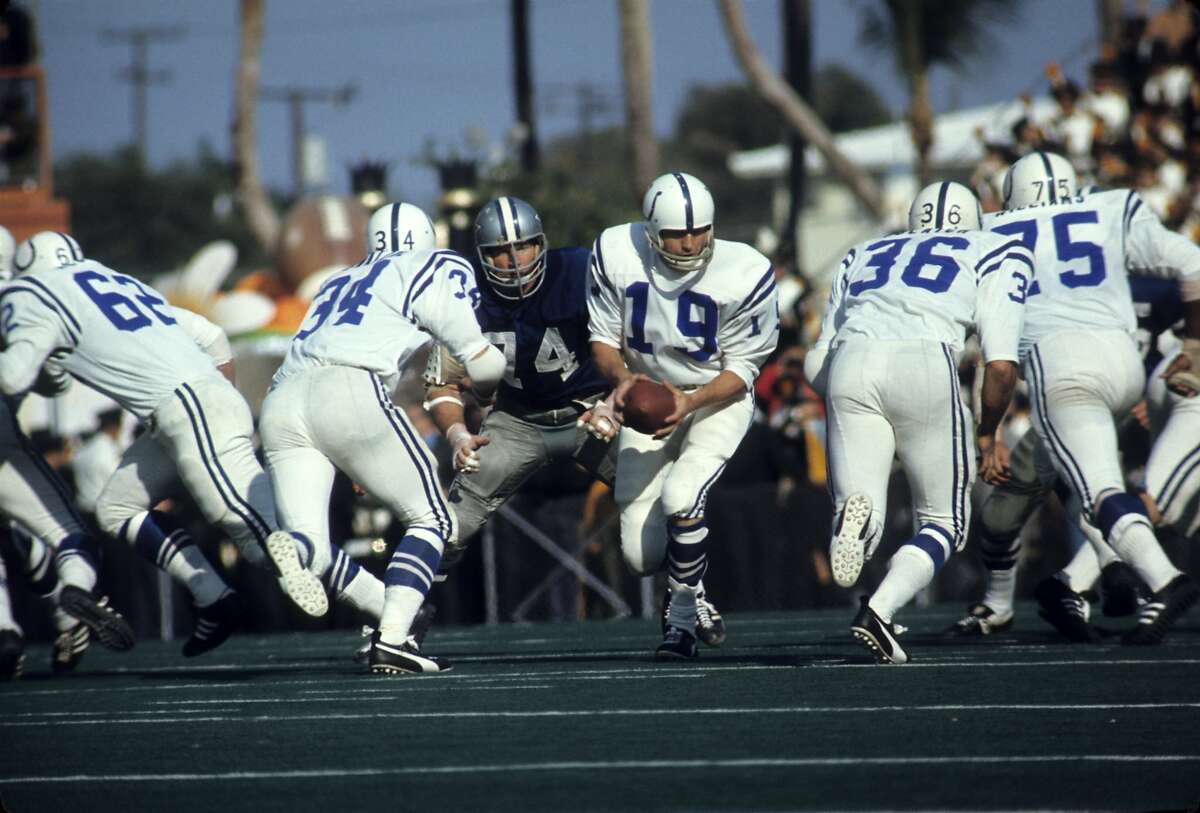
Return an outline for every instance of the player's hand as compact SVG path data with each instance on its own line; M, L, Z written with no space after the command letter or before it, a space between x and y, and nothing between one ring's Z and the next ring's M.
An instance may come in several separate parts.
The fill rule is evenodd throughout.
M1147 403L1145 399L1142 399L1130 409L1130 415L1145 429L1150 429L1150 422Z
M667 437L677 428L678 424L692 412L695 408L690 395L679 390L667 382L661 382L672 394L675 400L675 409L666 419L665 425L652 435L656 439L661 439Z
M1161 376L1167 383L1167 387L1176 394L1185 397L1195 397L1200 390L1200 365L1193 362L1193 356L1200 358L1200 339L1193 339L1189 338L1184 340L1183 350L1173 359Z
M462 423L456 423L447 430L446 437L453 450L453 464L456 471L466 474L471 474L479 471L480 463L477 451L490 443L490 439L484 436L472 434Z
M621 425L621 419L616 410L615 403L615 390L607 399L598 402L590 409L581 414L577 421L577 426L586 428L592 436L605 441L610 441L618 435Z
M984 481L992 485L1001 485L1010 481L1012 472L1009 463L1009 450L1002 440L996 437L983 435L977 438L979 449L981 454L980 467L980 475Z
M358 497L362 498L367 496L367 492L365 488L356 482L352 482L352 490L354 494Z
M647 376L640 373L634 373L620 382L614 390L611 397L612 397L616 412L619 416L623 414L625 396L629 389L638 381L653 381Z

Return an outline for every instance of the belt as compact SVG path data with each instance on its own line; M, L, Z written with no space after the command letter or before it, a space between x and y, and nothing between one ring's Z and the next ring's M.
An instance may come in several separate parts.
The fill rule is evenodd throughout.
M570 402L559 407L547 408L524 405L511 399L498 398L495 408L523 421L540 426L557 427L574 424L580 415L584 413L602 394L596 393Z

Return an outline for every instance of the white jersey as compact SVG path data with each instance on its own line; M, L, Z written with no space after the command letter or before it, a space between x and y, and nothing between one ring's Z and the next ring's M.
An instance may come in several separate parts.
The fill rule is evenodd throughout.
M679 386L705 385L725 369L737 374L750 389L763 363L777 345L779 326L776 286L772 265L763 255L745 244L715 239L712 258L705 269L682 274L665 268L647 239L644 223L636 222L606 229L594 243L590 266L592 278L588 297L590 339L621 350L630 370Z
M314 298L300 330L292 340L285 359L274 378L275 385L302 370L318 366L339 365L364 369L378 374L389 389L394 389L407 359L434 337L443 344L462 363L487 347L472 308L479 295L473 268L463 257L449 250L423 250L380 257L373 255L328 280Z
M861 243L849 250L834 278L817 349L833 347L855 336L879 342L921 340L943 343L959 354L971 329L978 331L985 362L1001 360L1016 361L1025 299L1033 276L1033 255L1018 242L984 231L924 231L906 232Z
M985 216L983 227L1025 245L1035 253L1036 281L1030 288L1021 343L1022 355L1044 338L1065 330L1119 330L1134 335L1136 320L1127 273L1179 279L1194 285L1200 278L1200 249L1182 236L1167 230L1134 190L1115 190L1078 196L1063 202L994 213Z
M21 345L21 364L40 366L51 353L58 364L77 379L110 398L144 420L183 383L218 375L213 359L197 344L190 332L215 327L201 317L171 307L158 292L138 280L116 272L96 262L87 260L74 266L19 276L0 290L0 326L7 349L5 363L17 357L12 351Z

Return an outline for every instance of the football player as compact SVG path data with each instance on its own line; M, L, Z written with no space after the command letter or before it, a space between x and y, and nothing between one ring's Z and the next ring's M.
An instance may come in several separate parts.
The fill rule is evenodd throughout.
M1005 631L1012 626L1017 563L1022 545L1019 534L1026 521L1052 490L1057 491L1073 521L1079 524L1085 544L1079 546L1068 565L1035 588L1041 616L1072 641L1097 642L1100 634L1089 624L1091 607L1083 593L1091 589L1098 577L1104 615L1127 615L1136 611L1143 586L1131 569L1107 546L1098 530L1080 517L1080 502L1057 472L1036 431L1031 427L1009 454L1011 477L991 490L980 511L980 550L985 569L984 598L969 607L966 615L947 630L948 635L974 637ZM1195 520L1194 496L1200 486L1200 472L1189 472L1185 464L1200 435L1200 427L1195 427L1200 401L1171 394L1160 374L1174 357L1164 359L1159 344L1178 344L1170 330L1183 319L1183 306L1177 281L1135 275L1128 279L1138 324L1137 343L1143 354L1150 428L1154 444L1151 456L1155 467L1147 467L1144 500L1163 493L1171 474L1177 479L1166 502L1172 514L1167 522L1188 535ZM1156 508L1148 505L1148 511L1157 526ZM1169 419L1173 432L1163 437Z
M432 584L444 550L454 542L457 532L455 517L441 491L432 454L391 397L407 360L433 338L445 344L479 391L488 396L504 372L504 356L482 336L471 309L478 295L472 266L457 253L436 249L432 224L419 208L410 206L397 213L398 224L390 232L409 237L399 245L411 251L370 254L364 261L328 279L315 297L264 402L260 430L281 513L311 547L311 569L325 573L333 556L329 543L328 503L336 467L346 473L404 522L407 531L393 553L387 572L379 627L372 636L369 671L384 674L448 671L449 663L422 653L411 632L413 621ZM398 248L394 238L386 248Z
M989 215L984 227L1018 241L1036 255L1037 279L1031 286L1021 346L1023 374L1030 387L1034 426L1058 473L1081 500L1083 512L1118 556L1132 567L1153 593L1136 626L1121 638L1124 644L1155 644L1162 640L1170 626L1200 598L1200 588L1169 561L1158 543L1147 508L1138 496L1126 492L1118 455L1114 418L1124 417L1141 398L1145 376L1134 335L1136 324L1128 277L1130 273L1179 280L1185 320L1183 348L1161 375L1179 395L1192 396L1200 389L1200 247L1163 226L1134 190L1115 190L1076 196L1074 170L1061 155L1037 152L1018 160L1005 176L1003 211Z
M40 556L38 588L54 595L60 611L55 615L60 632L51 659L57 673L60 661L73 669L87 647L91 629L105 646L125 651L134 645L133 631L123 617L107 604L107 599L94 597L101 550L75 509L66 486L22 432L15 415L18 399L28 389L50 397L64 390L69 382L59 368L34 375L28 385L16 391L5 390L0 402L0 514L20 524L37 538L37 552L53 551L53 567L49 556ZM5 573L0 572L0 676L13 677L20 673L23 662L23 633L11 613ZM4 333L5 346L11 348L15 340L8 330L15 323L17 307L7 295L10 288L0 295L0 332ZM0 278L11 279L16 248L11 234L0 226Z
M843 587L852 586L881 539L888 481L893 456L898 456L910 484L918 531L892 557L886 577L872 596L864 596L850 633L882 663L904 664L910 659L896 637L893 615L930 582L949 557L965 543L970 512L970 489L976 473L971 414L959 391L958 362L968 331L977 330L985 364L978 441L985 473L1004 469L990 442L1004 415L1017 380L1017 351L1025 298L1033 276L1032 255L1019 242L980 231L980 205L973 193L961 184L942 182L923 188L911 205L907 232L865 242L850 249L836 273L819 340L806 361L806 373L827 401L829 464L836 520L829 558L834 578Z
M669 606L658 658L695 658L697 615L707 561L706 498L751 424L754 406L752 388L760 367L777 345L779 323L774 269L765 257L746 244L715 239L713 198L705 185L694 176L674 171L655 179L643 197L644 220L605 229L593 244L588 298L591 350L596 367L614 388L613 403L618 413L624 406L624 395L637 379L653 378L669 386L676 407L653 437L624 426L620 431L614 496L620 509L620 537L625 562L638 575L649 575L667 566Z
M247 403L188 331L206 320L170 306L154 289L85 257L77 241L61 232L41 232L18 246L13 265L18 277L0 292L0 327L7 345L0 357L0 390L12 396L27 391L42 376L64 379L67 373L106 395L147 424L149 431L125 451L112 488L102 493L96 510L103 530L130 543L178 579L188 583L208 566L196 548L165 532L151 508L181 482L206 518L233 539L248 561L273 569L285 593L308 614L322 616L328 607L322 584L298 561L295 538L277 527L270 486L251 445L252 421ZM199 616L196 633L208 627Z

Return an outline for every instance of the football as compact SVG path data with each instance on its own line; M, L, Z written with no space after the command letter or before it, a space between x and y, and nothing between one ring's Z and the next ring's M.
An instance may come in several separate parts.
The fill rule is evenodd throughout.
M666 386L654 381L639 380L630 387L624 397L623 424L639 432L652 435L662 427L675 408L674 396Z

